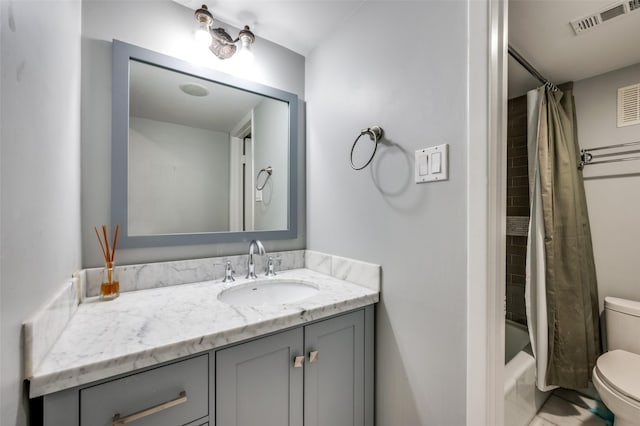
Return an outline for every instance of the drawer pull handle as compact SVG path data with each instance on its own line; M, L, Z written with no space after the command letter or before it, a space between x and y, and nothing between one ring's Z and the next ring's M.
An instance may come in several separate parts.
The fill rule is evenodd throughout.
M294 368L299 368L303 367L305 358L304 356L296 356L294 359Z
M148 416L162 411L167 409L187 402L187 398L186 391L182 391L177 398L151 407L137 412L132 414L125 417L120 417L120 414L118 413L113 416L113 421L112 426L124 425Z
M317 361L318 359L318 357L319 351L312 351L309 353L309 357L310 363L313 363Z

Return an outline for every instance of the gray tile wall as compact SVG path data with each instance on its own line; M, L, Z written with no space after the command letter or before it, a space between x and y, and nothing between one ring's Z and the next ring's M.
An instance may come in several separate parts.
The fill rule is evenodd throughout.
M507 216L529 217L529 210L528 168L527 149L527 108L526 95L509 100L508 106L507 159ZM525 284L525 269L527 237L523 236L508 235L506 245L506 318L526 325L526 318L524 292Z

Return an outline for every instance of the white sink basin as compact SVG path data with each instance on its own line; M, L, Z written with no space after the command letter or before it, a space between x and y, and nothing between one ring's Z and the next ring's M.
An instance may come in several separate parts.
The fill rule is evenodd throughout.
M314 295L318 292L318 288L311 284L298 281L275 279L270 279L266 280L259 280L237 285L222 291L218 296L218 300L231 305L250 306L271 304L272 305L290 303L305 299Z

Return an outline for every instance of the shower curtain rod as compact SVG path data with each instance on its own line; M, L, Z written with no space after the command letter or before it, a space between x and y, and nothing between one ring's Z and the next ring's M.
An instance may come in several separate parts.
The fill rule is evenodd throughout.
M558 89L556 85L552 83L543 76L521 55L510 45L508 45L508 53L522 66L533 76L546 86L552 90L557 91Z

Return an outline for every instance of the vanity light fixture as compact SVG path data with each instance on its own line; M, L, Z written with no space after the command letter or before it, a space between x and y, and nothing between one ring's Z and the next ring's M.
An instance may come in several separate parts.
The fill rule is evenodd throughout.
M244 25L244 29L239 32L238 38L234 39L222 28L213 28L213 17L206 5L203 5L195 11L195 17L199 27L196 33L196 39L198 43L208 46L215 56L221 59L227 59L233 56L237 53L244 63L251 63L254 55L251 51L251 46L255 40L255 36L250 30L249 26ZM240 49L235 45L240 41Z

